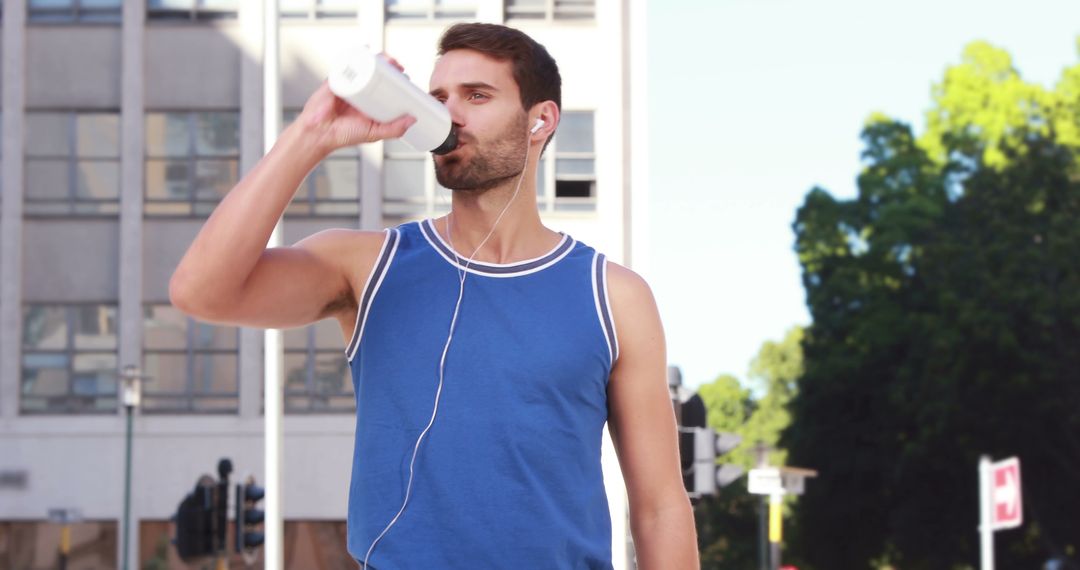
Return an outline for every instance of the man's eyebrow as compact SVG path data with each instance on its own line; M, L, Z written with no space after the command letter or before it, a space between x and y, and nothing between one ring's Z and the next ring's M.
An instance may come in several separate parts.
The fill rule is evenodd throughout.
M500 91L497 87L482 81L476 81L472 82L467 82L459 84L459 88L470 89L479 89L491 91ZM446 93L445 89L441 88L436 88L430 91L430 95L437 97Z
M472 89L480 89L494 91L498 91L498 88L492 85L482 82L476 81L478 82L470 82L462 83L461 86L465 88Z

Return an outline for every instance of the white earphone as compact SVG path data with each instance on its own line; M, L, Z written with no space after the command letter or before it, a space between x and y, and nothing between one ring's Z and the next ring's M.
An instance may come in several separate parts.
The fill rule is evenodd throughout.
M422 442L432 426L438 412L445 375L445 364L459 316L463 298L466 276L478 253L493 235L500 222L519 193L528 163L529 153L527 146L523 165L513 193L494 221L487 235L463 264L454 247L450 214L446 218L446 235L457 264L459 289L447 336L439 362L438 373L439 382L436 389L434 405L430 419L415 441L409 466L409 475L401 507L377 537L370 544L361 566L362 570L370 568L368 561L376 546L400 518L409 503L414 477L415 462ZM546 124L543 119L538 118L528 133L535 134Z

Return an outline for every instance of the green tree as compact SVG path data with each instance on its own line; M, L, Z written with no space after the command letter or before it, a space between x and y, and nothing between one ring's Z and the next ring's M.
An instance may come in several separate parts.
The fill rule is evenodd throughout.
M755 566L757 522L754 499L746 491L741 479L720 489L717 495L697 501L694 508L702 570L718 570L728 568L749 568ZM722 375L712 382L699 387L698 392L706 406L708 426L719 431L739 433L754 410L754 402L748 389L744 388L734 376ZM721 457L718 461L744 463L736 455L731 454Z
M785 407L795 392L797 381L802 371L801 328L795 327L780 342L768 341L763 344L750 366L750 383L761 396L754 399L752 390L745 387L732 375L722 375L713 382L700 387L698 392L707 408L709 426L719 431L736 433L743 437L739 447L720 458L720 462L740 465L748 470L757 464L753 448L758 441L775 448L781 432L790 420ZM760 497L748 494L744 477L719 491L717 496L699 501L695 508L702 569L752 568L757 566L758 516ZM770 457L772 464L783 464L784 452L778 448Z
M916 140L909 127L881 116L872 117L863 131L865 168L858 178L858 197L837 201L823 189L810 190L793 226L813 323L803 337L804 371L791 406L792 420L782 439L794 463L820 469L798 506L794 550L814 568L865 568L873 561L930 569L971 567L977 560L975 465L980 454L1021 456L1027 521L1023 529L997 534L1000 567L1035 567L1051 556L1067 556L1076 563L1080 523L1064 505L1080 503L1080 493L1070 482L1080 476L1080 228L1080 144L1080 64L1065 71L1054 91L1022 82L1005 51L974 42L936 88L926 134Z

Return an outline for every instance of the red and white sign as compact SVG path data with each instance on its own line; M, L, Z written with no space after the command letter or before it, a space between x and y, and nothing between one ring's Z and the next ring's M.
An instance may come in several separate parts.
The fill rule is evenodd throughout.
M1005 460L993 463L990 470L991 476L992 503L991 516L991 529L996 530L1019 527L1022 523L1022 511L1020 467L1018 458L1013 457Z

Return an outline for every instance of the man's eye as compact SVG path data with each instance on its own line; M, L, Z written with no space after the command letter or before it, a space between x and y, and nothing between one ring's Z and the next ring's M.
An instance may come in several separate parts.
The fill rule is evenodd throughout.
M475 92L470 94L467 98L468 100L472 101L486 99L487 97L486 95L482 93Z

